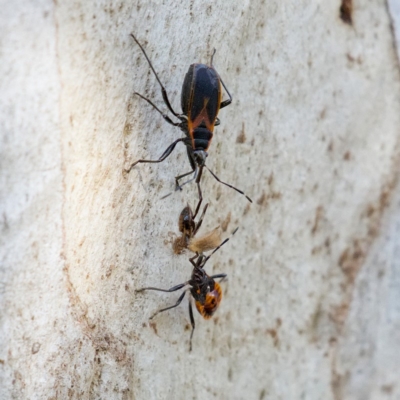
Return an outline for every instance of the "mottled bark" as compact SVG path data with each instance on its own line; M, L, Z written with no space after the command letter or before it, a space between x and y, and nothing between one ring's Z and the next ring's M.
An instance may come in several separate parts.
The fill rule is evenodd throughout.
M156 1L62 2L17 0L2 3L0 17L0 136L0 399L176 399L397 399L400 395L398 372L400 368L400 191L398 182L400 158L400 75L395 36L400 14L395 2L315 1L193 1L187 4ZM188 352L190 327L186 299L178 308L149 319L156 310L174 303L179 295L154 292L134 293L142 286L171 287L190 278L189 254L175 255L172 248L181 209L188 203L193 207L198 199L195 184L162 200L174 187L173 177L190 169L183 145L160 165L137 165L127 176L122 169L138 158L156 158L182 134L134 94L135 90L150 97L161 109L166 111L157 82L140 50L129 35L132 31L143 43L176 109L180 108L180 88L189 64L207 61L216 47L215 66L233 96L233 104L221 110L207 164L220 178L244 190L255 202L251 205L242 196L217 183L206 170L203 177L203 191L209 206L202 233L220 224L225 238L238 225L240 231L206 264L208 273L228 273L229 280L221 284L225 296L215 316L206 322L197 313L192 353Z

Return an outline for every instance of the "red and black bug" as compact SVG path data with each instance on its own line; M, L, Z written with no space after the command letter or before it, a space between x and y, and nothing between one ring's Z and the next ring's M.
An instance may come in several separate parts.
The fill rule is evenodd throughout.
M209 149L213 136L214 127L220 123L217 117L219 110L231 104L232 98L227 88L212 64L215 50L212 55L210 65L200 64L191 64L182 85L181 101L182 113L178 114L172 107L168 98L167 92L160 80L151 62L144 49L133 34L131 35L143 53L161 88L163 100L169 110L180 122L174 122L167 114L162 112L151 100L136 92L135 93L150 104L155 110L159 112L168 123L178 127L184 132L185 136L174 141L164 152L158 160L151 160L141 159L133 163L125 172L129 172L137 163L159 163L165 160L172 152L179 142L183 142L186 146L188 158L193 171L175 177L176 190L195 179L197 184L200 201L197 207L201 205L202 195L200 184L203 168L207 168L217 181L235 190L243 195L251 202L253 201L242 191L227 183L220 180L205 164ZM183 178L193 173L193 177L180 185L179 181ZM222 101L222 86L228 95L229 99Z
M151 320L158 314L179 306L188 291L190 291L191 298L189 300L189 315L192 328L190 339L190 352L192 348L192 339L195 327L195 324L192 307L192 297L195 303L195 306L199 313L206 319L210 319L217 310L222 299L222 290L220 284L214 280L219 278L224 279L227 275L223 273L217 274L210 276L205 272L204 267L207 262L212 255L227 242L231 238L226 238L209 256L199 255L196 260L190 259L193 269L191 277L188 281L177 285L169 289L163 289L152 287L147 287L136 290L136 292L140 292L150 290L165 292L174 292L187 287L179 297L175 304L159 310L150 317ZM235 234L238 228L233 231L231 236Z

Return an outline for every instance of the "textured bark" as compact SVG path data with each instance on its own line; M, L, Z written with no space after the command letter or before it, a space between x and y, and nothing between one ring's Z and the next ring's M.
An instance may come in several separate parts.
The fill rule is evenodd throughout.
M187 4L156 1L62 2L19 0L1 3L0 196L0 399L8 399L306 399L399 399L400 341L400 189L398 184L400 155L400 77L395 35L400 15L395 2L303 1L193 1ZM173 177L190 169L182 145L161 165L138 165L126 176L122 170L137 158L157 158L181 133L132 93L144 93L165 111L159 87L139 49L129 35L133 31L145 46L177 110L183 77L190 63L207 61L216 47L215 66L233 95L234 104L222 110L206 164L224 180L244 190L255 202L250 206L244 197L219 184L205 171L203 178L204 199L210 204L202 230L221 224L225 238L237 225L241 229L207 264L208 273L226 272L230 279L222 284L225 297L215 317L207 322L197 315L192 353L188 353L189 323L186 303L149 321L153 311L173 303L178 295L152 292L136 294L135 289L144 286L170 287L190 278L189 254L173 255L172 244L181 208L198 201L195 184L162 200L174 187Z

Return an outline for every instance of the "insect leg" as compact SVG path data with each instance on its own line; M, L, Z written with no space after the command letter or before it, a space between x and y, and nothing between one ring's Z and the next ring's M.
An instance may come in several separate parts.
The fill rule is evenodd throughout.
M169 310L178 306L179 306L183 299L186 293L186 291L184 291L180 296L175 304L171 306L161 309L154 313L149 319L153 319L156 315L162 312Z
M182 186L183 186L188 183L195 179L195 177L194 177L189 180L185 182L181 185L179 185L179 180L186 176L187 176L196 172L196 168L191 171L187 173L180 175L176 177L175 178L176 186L175 190L182 190Z
M180 190L182 190L182 186L189 182L190 182L194 179L195 179L197 171L197 167L190 155L189 151L188 150L188 155L190 163L192 167L192 171L183 174L175 177L175 191ZM179 185L179 180L185 177L186 176L193 174L194 172L194 177L181 185ZM171 192L161 198L163 199L171 195L173 193ZM183 138L182 140L187 142L187 138Z
M225 244L229 241L232 236L236 233L239 228L238 226L231 234L230 237L226 238L218 247L216 247L210 255L204 258L204 260L202 260L201 267L202 269L206 263L213 254L217 251Z
M135 290L137 293L148 290L151 290L165 292L173 292L179 290L188 284L187 282L180 284L173 287L169 289L163 289L152 287L147 287Z
M202 224L204 217L208 207L209 203L207 203L204 208L201 216L198 223L197 222L196 227L193 232L193 236L195 235L200 228ZM196 213L193 217L194 220L196 216ZM197 210L197 207L196 208Z
M220 108L221 109L231 104L232 100L232 96L231 95L221 78L220 79L221 83L223 86L229 97L230 98L226 100L222 102L221 101Z
M203 170L204 165L203 165L199 168L199 172L197 176L196 182L198 190L199 200L198 204L196 208L194 216L195 215L197 215L199 211L202 200L203 200L201 187L200 182ZM203 214L204 216L204 211Z
M170 124L174 126L180 126L181 124L181 122L177 123L173 122L168 115L164 113L150 100L139 93L137 92L133 93L137 95L141 98L150 104L155 110L159 112L166 121Z
M196 169L188 173L182 175L175 178L176 180L176 190L180 189L181 190L182 190L182 186L190 182L194 179L196 178L196 174L197 168ZM197 182L199 197L199 201L194 214L193 218L194 220L198 212L203 199L202 197L202 193L201 188L199 182ZM195 174L193 178L188 181L184 182L181 186L179 186L178 181L183 177L192 173L195 172ZM199 229L202 223L208 204L207 204L204 209L201 217L199 223L198 223L193 235L194 236ZM164 198L170 195L169 193L168 195L163 197Z
M222 280L226 278L227 276L227 274L221 273L222 274L218 274L210 276L210 278L215 279L222 278Z
M229 97L230 98L226 100L222 102L221 101L220 108L221 109L229 105L232 101L232 97L230 93L224 83L220 77L219 78L223 86ZM216 52L216 49L214 48L211 58L210 65L213 66L213 59ZM219 125L219 119L217 118L215 125Z
M196 178L197 174L197 170L198 168L193 156L193 154L191 146L191 142L189 138L186 138L185 145L186 143L187 149L187 153L188 159L193 170L189 172L176 177L175 180L176 183L175 190L182 190L182 187ZM179 185L179 180L180 180L184 177L189 175L192 174L193 172L194 174L193 178L192 178L185 182L181 185Z
M199 255L197 252L193 257L189 258L189 260L193 266L195 269L196 267L196 263L193 261L199 257Z
M198 259L198 254L196 254L196 255L190 258L189 259L189 260L193 266L195 269L196 267L196 263L194 261L197 257Z
M161 87L163 100L173 115L179 118L179 114L174 111L169 101L168 96L166 90L160 80L150 60L141 44L138 41L135 36L131 33L131 35L142 51L145 57L148 62L150 67L154 74L158 82Z
M233 189L246 197L248 201L252 203L252 199L245 194L244 192L229 184L220 180L207 166L205 166L207 169L213 176L217 181Z
M192 307L191 300L189 300L189 312L190 320L192 328L191 334L190 337L190 344L189 351L192 351L192 338L194 333L195 325L195 321L194 319Z
M164 152L161 157L157 160L151 160L141 159L135 162L127 169L124 170L128 173L129 173L134 166L139 163L158 163L163 161L171 154L175 147L177 143L178 143L185 140L184 138L180 138L172 143Z
M174 190L182 190L182 187L196 178L197 168L197 167L192 171L179 176L175 177L176 183L176 189ZM202 193L201 188L199 182L196 180L198 188L199 197L199 201L197 206L196 207L195 213L193 219L197 214L198 212L203 199L202 197ZM179 185L179 179L180 179L192 173L194 173L194 177L185 182L181 185ZM167 195L162 198L168 197L171 193ZM199 228L201 226L201 222L200 220L200 224ZM203 216L205 212L203 210ZM196 231L196 233L198 229L197 227Z

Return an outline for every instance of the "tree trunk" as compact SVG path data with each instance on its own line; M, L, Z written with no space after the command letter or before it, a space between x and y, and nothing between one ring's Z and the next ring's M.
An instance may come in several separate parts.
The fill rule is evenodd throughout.
M398 184L400 156L400 78L395 36L396 22L400 28L400 12L394 0L389 6L382 0L365 2L253 1L193 1L189 4L155 1L131 2L36 1L1 2L0 121L1 125L0 376L0 399L9 399L397 399L400 395L399 373L400 367L400 188ZM214 65L233 96L233 104L221 110L206 165L221 178L248 193L254 204L217 181L205 170L202 180L203 194L209 206L201 232L220 224L225 238L238 226L240 231L206 263L207 273L226 273L229 279L221 283L225 296L213 320L203 320L197 312L192 352L188 352L190 328L186 299L175 309L148 320L155 311L174 303L179 295L157 292L134 293L143 285L165 288L187 281L191 273L190 254L174 255L171 242L178 231L178 215L188 202L193 208L198 200L196 184L186 185L182 192L174 192L174 177L191 169L183 145L161 164L140 164L124 175L123 169L139 158L158 158L169 144L183 135L133 92L146 94L163 112L167 112L156 80L138 46L129 35L132 31L144 46L169 94L173 107L180 111L180 89L188 66L194 62L208 63L215 47Z

